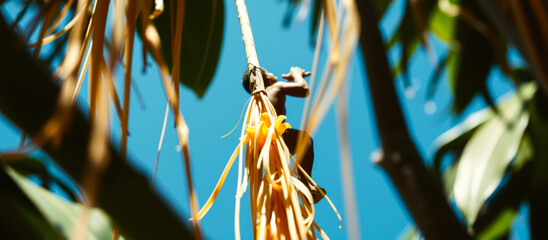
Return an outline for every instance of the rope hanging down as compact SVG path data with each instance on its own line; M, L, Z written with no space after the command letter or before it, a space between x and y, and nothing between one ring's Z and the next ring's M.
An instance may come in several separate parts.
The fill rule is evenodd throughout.
M252 87L251 91L254 95L259 92L264 92L265 89L261 71L257 54L255 48L255 44L253 38L250 22L247 12L247 8L245 4L244 0L236 0L236 5L240 22L242 33L242 37L244 42L244 46L246 53L248 65L248 69L252 70L251 75L250 82Z

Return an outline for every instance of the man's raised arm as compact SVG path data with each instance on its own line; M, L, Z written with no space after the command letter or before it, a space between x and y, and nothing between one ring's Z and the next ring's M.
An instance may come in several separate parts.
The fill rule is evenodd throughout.
M277 82L276 84L281 90L284 94L297 97L305 97L309 96L310 92L307 82L303 79L310 74L303 69L298 67L291 67L291 68L288 74L284 74L281 76L289 82Z

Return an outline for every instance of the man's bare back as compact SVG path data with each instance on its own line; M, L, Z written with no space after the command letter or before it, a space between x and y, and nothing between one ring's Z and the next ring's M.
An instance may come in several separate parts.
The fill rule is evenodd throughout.
M305 81L303 77L305 74L305 70L298 67L292 67L288 74L281 75L285 79L289 81L287 82L278 81L277 78L273 74L266 71L263 74L266 88L265 90L270 101L273 105L278 115L286 115L286 111L285 104L287 95L297 97L307 97L310 93L307 82Z

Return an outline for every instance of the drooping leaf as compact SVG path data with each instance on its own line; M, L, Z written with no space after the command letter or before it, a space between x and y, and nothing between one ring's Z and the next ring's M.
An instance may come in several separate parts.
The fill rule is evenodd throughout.
M447 197L447 199L450 199L453 194L453 189L456 177L457 169L458 165L457 162L453 162L451 166L449 166L442 176L442 185L444 188L445 193Z
M429 25L431 32L435 34L439 38L449 44L453 43L455 33L455 29L457 17L448 16L447 14L440 10L438 5L432 10L431 17Z
M288 27L289 27L291 23L295 12L296 6L300 1L289 0L288 2L284 17L283 16L282 26L287 28Z
M323 1L321 0L314 0L314 2L312 6L312 12L311 31L310 37L311 41L311 46L314 47L316 43L315 41L316 37L315 37L319 27L319 23L322 9L323 9Z
M528 186L531 181L532 166L531 161L524 161L527 163L520 168L513 167L507 171L508 179L483 205L476 220L472 226L475 234L480 239L500 239L504 236L509 235L512 223L522 203L528 198L529 190ZM524 135L518 154L517 158L528 158L525 156L520 156L523 150L527 152L526 148L532 148L528 139L527 135Z
M401 25L401 31L399 34L401 46L402 47L400 61L399 66L404 77L405 88L411 86L410 74L408 70L408 63L415 50L418 46L420 41L419 40L418 34L413 23L413 13L409 2L406 6L405 13Z
M453 111L459 115L463 111L477 94L481 92L488 102L491 102L487 96L486 81L492 66L495 62L493 50L491 44L485 36L469 25L470 24L459 17L456 27L455 38L458 43L457 54L451 63L450 68L450 81L454 94ZM473 1L467 0L461 1L461 7L465 8L480 19L485 20L483 14Z
M374 6L375 6L378 17L379 17L381 20L384 15L391 3L392 5L393 0L372 0ZM321 0L317 0L315 1L319 1Z
M521 141L517 154L514 161L513 160L512 169L510 169L514 172L517 172L521 170L534 156L535 152L532 141L530 135L530 134L525 133L521 140ZM531 124L529 124L530 128Z
M49 174L46 167L43 162L37 159L29 157L25 157L15 161L14 161L9 164L11 168L18 172L20 174L24 176L35 175L43 176L44 175L49 175Z
M442 75L442 74L446 68L450 59L452 55L452 51L449 50L441 56L440 57L428 82L428 86L426 96L426 100L432 100Z
M43 162L37 159L30 157L25 157L9 164L15 171L24 176L30 176L35 175L39 177L42 182L42 186L47 189L51 184L55 184L62 189L69 199L73 201L77 201L79 197L75 189L69 186L64 182L56 177L51 175Z
M520 89L520 94L510 99L501 105L502 110L501 115L490 119L477 129L475 134L470 139L464 149L460 158L454 186L454 190L455 200L465 219L469 225L473 224L480 209L483 203L493 192L499 184L507 167L515 156L521 140L521 138L529 120L529 113L523 109L523 100L531 98L536 89L535 84L527 84Z
M413 23L413 13L409 4L406 4L405 12L397 29L389 41L387 45L388 50L389 49L397 44L395 43L400 43L401 47L401 55L397 65L393 68L392 73L394 78L401 73L403 74L404 78L404 84L406 87L410 85L410 82L408 68L408 62L410 58L420 43L419 38L417 32Z
M444 133L435 140L433 144L437 146L437 150L434 156L433 161L433 167L435 174L441 176L441 167L443 158L446 154L450 152L454 152L458 153L457 156L460 156L460 154L470 139L478 128L487 121L493 117L492 112L487 109L485 109L475 113L471 115L463 122L457 125ZM458 162L458 159L455 159L455 162Z
M413 55L415 51L421 43L417 20L420 18L424 19L428 19L432 11L435 1L427 0L421 0L420 7L421 16L415 16L411 3L407 2L403 16L397 29L387 44L388 49L396 45L396 43L400 43L401 47L401 55L397 64L392 70L394 78L402 72L405 87L411 86L410 74L408 70L408 64L409 60ZM426 25L421 27L427 27Z
M439 181L444 188L447 198L449 198L453 193L453 188L459 160L464 148L477 129L488 120L493 117L492 111L485 109L475 113L469 117L462 123L449 130L437 138L433 143L438 147L433 159L432 169L434 177ZM442 162L445 156L451 152L453 155L453 159L445 169L442 169Z
M201 1L186 1L183 27L180 70L181 72L179 82L193 90L199 98L203 97L214 76L220 55L224 28L224 2L221 0L205 0ZM164 13L154 20L162 41L163 55L168 66L171 70L172 64L172 48L171 37L173 33L170 32L170 10L175 11L175 6L171 6L167 3Z
M40 187L29 181L12 170L10 169L6 169L7 172L11 177L36 206L49 222L54 226L68 239L73 233L74 227L80 220L80 216L83 208L81 204L72 203L64 200L53 194L47 190ZM112 235L112 225L108 217L103 211L96 209L90 209L89 218L89 227L88 238L93 239L109 239Z

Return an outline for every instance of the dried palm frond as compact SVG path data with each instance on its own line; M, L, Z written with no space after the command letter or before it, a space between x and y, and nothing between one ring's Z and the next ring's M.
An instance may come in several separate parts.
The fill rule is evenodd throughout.
M149 49L162 73L162 79L171 108L175 115L175 121L186 167L188 188L190 193L190 203L193 215L198 211L190 171L190 163L188 145L188 128L178 107L178 81L171 81L170 72L161 54L160 38L151 20L163 13L164 5L163 0L155 0L153 10L149 1L110 0L78 1L75 8L73 0L65 2L51 1L33 25L38 26L41 21L38 40L26 46L34 49L35 58L39 56L42 45L53 42L65 34L69 34L66 53L54 76L61 80L61 92L54 114L39 133L32 137L34 145L40 146L48 142L60 142L64 129L69 123L71 115L69 109L75 103L86 75L89 74L89 117L92 124L91 143L88 148L89 168L81 181L87 198L86 206L93 206L97 198L103 171L108 164L108 156L105 150L108 146L109 118L110 111L109 96L115 107L116 114L120 120L121 132L120 151L124 159L127 154L127 147L131 78L133 54L137 20L141 18L143 41L143 55L146 59ZM172 41L176 43L174 49L180 49L184 15L184 1L180 1L174 19L174 34ZM81 220L72 237L78 239L84 238L87 233L87 209L82 212ZM114 85L118 63L124 68L122 104ZM64 26L60 26L70 9L74 9L74 15ZM195 237L201 239L199 223L194 221ZM178 79L180 64L173 64L172 73L176 75L174 79ZM177 63L180 58L180 50L173 53L173 62ZM112 15L112 24L107 23L108 15ZM35 31L36 27L32 27L29 36ZM110 32L109 39L105 36L105 32ZM117 238L116 234L112 237Z

